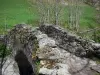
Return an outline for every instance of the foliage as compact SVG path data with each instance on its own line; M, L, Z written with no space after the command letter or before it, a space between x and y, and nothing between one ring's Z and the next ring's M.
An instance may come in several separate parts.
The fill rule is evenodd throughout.
M16 24L25 22L23 23L27 23L35 25L39 24L38 21L39 23L40 16L37 9L38 7L34 5L32 8L28 3L27 0L8 0L10 1L6 0L0 0L0 30L1 34L4 29L5 21L6 19L6 22L7 26L8 24L8 29L10 29ZM87 28L88 25L89 27L89 24L95 24L96 27L97 25L97 23L93 20L91 19L95 17L96 12L95 8L92 7L88 5L85 4L81 7L83 7L83 10L84 12L81 19L80 20L80 30L83 29L83 30ZM68 7L64 5L63 5L61 13L63 13L62 16L59 17L59 18L61 22L60 24L65 27L68 25L67 23L68 17L67 19L68 15L67 16L68 12L67 14L68 10ZM51 16L50 18L52 19Z
M0 58L2 58L3 52L5 49L6 51L5 52L5 56L3 57L5 57L11 53L11 50L8 50L4 44L0 44Z
M34 64L36 64L37 70L37 75L39 75L40 65L40 61L38 61Z
M91 37L90 38L96 42L100 42L100 29L97 28L99 27L95 28L95 26L91 25L87 26L91 29L93 30L90 32Z

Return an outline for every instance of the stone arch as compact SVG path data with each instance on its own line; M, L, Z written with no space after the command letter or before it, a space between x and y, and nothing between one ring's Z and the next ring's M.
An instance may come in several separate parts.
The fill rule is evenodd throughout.
M19 70L19 74L22 75L35 75L33 71L32 65L31 65L23 51L18 51L15 57L15 62L16 60Z

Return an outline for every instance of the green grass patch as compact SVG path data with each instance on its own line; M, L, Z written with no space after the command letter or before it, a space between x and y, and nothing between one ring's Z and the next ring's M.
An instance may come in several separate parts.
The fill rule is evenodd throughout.
M30 23L29 20L33 20L33 23L36 23L38 19L38 14L37 16L36 8L33 8L34 11L32 13L30 10L30 6L27 2L27 0L0 0L0 28L1 30L4 29L4 25L7 24L8 28L9 29L13 27L15 25L21 23Z
M37 7L36 6L32 7L30 7L30 6L27 1L28 0L0 0L0 33L2 33L4 29L5 25L4 27L5 23L8 27L8 29L10 29L15 25L20 23L24 23L33 24L34 26L38 24L40 16L39 15L37 11ZM92 7L87 5L83 5L82 7L83 11L83 13L80 19L80 30L84 30L84 29L86 30L87 29L89 25L100 26L96 23L95 18L95 16L97 12L96 12L95 8ZM65 6L64 6L62 10L61 17L60 16L62 26L66 27L68 26L67 22L68 18L68 10L67 8L69 7Z

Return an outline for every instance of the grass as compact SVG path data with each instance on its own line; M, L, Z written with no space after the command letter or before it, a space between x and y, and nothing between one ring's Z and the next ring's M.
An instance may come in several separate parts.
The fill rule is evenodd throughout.
M38 23L39 19L39 17L37 13L37 9L36 7L30 8L30 6L27 1L28 0L0 0L0 32L2 33L4 30L4 25L7 24L8 28L9 29L13 27L15 25L21 23L26 23L31 24L32 22L34 26L35 25ZM86 5L84 6L83 7L83 11L84 9L83 15L80 20L80 26L81 28L79 29L84 29L88 28L89 25L93 25L97 26L99 25L95 22L94 18L95 20L95 16L96 12L95 8L91 7L87 5ZM66 14L67 10L68 12L67 7L64 7L63 12L64 13L61 18L62 18L62 21L64 25L63 26L67 25L66 20L67 20L67 16L69 15ZM30 9L32 10L34 11L30 11Z
M8 28L12 28L12 26L16 25L14 24L23 23L28 23L29 21L30 20L34 20L32 21L36 22L38 18L38 16L35 10L36 10L34 7L33 11L34 9L34 12L30 12L29 7L30 9L29 3L28 5L27 0L0 0L0 28L1 30L4 29L5 22L7 24Z
M92 6L85 5L83 10L84 10L82 17L81 21L80 19L80 26L81 24L82 28L85 28L91 25L94 26L98 26L98 24L96 22L95 17L97 12L95 8L91 7Z
M84 5L81 7L82 11L82 16L80 18L80 29L81 27L80 31L82 29L86 29L91 25L97 27L95 26L99 26L99 25L96 21L95 19L97 18L95 17L97 12L96 9L88 5ZM67 13L67 8L66 11ZM65 15L64 14L64 16L65 16Z

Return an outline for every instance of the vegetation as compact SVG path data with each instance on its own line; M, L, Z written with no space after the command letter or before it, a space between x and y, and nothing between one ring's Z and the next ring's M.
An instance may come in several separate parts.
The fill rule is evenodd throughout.
M40 18L40 14L38 12L37 8L38 8L35 4L31 7L30 3L26 0L8 0L10 1L6 0L0 0L0 30L1 28L0 32L2 33L4 29L4 25L7 24L8 29L12 28L13 25L20 23L25 23L32 24L34 25L39 24ZM92 7L88 5L85 4L81 7L83 8L83 15L81 16L80 23L80 30L85 29L85 30L89 28L87 27L90 25L96 26L100 26L99 25L95 20L96 11L95 8ZM67 13L68 11L67 7L68 8L66 5L63 5L61 13L62 15L58 18L60 18L60 24L66 27L68 26L67 20L68 20L67 16L68 17Z
M6 49L6 52L5 53L4 57L10 54L11 50L9 50L5 48L7 47L3 44L1 45L0 43L0 58L1 58L3 54L3 50Z
M4 25L7 24L8 29L12 28L12 26L16 25L14 24L23 23L30 23L34 21L34 23L36 23L38 18L37 11L36 13L36 8L31 8L35 11L33 12L30 11L30 6L27 2L27 0L0 0L0 32L2 33L4 29Z
M0 68L1 70L4 65L5 57L11 53L11 52L12 51L7 49L5 44L0 44L0 57L1 61L0 64ZM1 72L0 71L0 73L1 73Z

